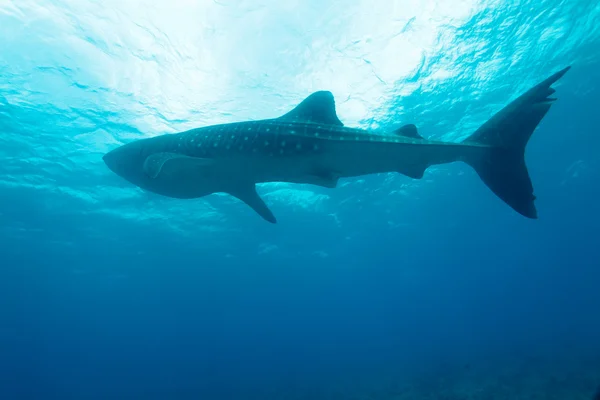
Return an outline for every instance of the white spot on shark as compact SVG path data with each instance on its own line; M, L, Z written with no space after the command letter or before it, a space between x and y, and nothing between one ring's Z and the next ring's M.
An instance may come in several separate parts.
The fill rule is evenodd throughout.
M268 146L269 144L268 140L267 142L266 140L264 143L265 146Z
M300 150L302 146L300 146L302 145L298 143L297 145L296 143L296 149L299 150Z
M285 141L282 141L281 144L282 147L285 147L286 143Z

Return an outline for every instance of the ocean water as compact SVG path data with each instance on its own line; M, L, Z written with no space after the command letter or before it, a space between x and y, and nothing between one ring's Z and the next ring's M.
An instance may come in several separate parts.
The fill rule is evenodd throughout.
M240 0L152 1L0 0L0 399L152 399L545 400L590 400L600 381L600 3L593 0L404 0L400 1ZM269 225L238 200L218 193L199 200L174 200L142 192L112 173L102 162L102 154L128 141L212 124L275 117L285 113L316 89L334 93L339 118L348 126L386 130L414 122L424 137L458 142L525 90L568 64L573 68L555 85L558 99L533 135L525 155L535 189L539 220L520 217L490 192L468 165L457 163L430 168L420 181L392 173L342 180L336 189L281 183L260 185L259 191L279 220Z

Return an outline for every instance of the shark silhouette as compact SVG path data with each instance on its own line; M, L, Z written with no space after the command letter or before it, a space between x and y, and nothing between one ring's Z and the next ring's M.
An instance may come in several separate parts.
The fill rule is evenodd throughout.
M528 218L537 218L532 185L525 162L525 147L531 135L556 99L549 97L556 91L550 87L568 71L568 66L530 89L494 115L470 136L460 143L427 140L418 133L415 125L408 124L386 135L344 126L336 114L334 96L328 91L315 92L286 114L277 118L216 125L134 141L116 148L103 156L103 160L113 172L142 189L173 198L187 199L198 198L214 193L227 193L243 201L267 221L275 224L276 218L256 191L256 183L281 182L316 185L335 189L339 179L378 173L397 172L419 180L429 166L460 161L471 165L483 181L496 195L517 212Z

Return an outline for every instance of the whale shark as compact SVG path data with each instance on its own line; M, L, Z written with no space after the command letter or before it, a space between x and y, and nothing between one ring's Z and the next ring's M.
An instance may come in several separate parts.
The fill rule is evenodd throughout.
M463 162L471 166L493 193L516 212L527 218L538 219L533 188L525 161L525 148L533 132L557 99L552 97L556 90L550 87L569 70L570 65L529 89L492 116L469 136L459 142L429 140L420 135L415 124L407 124L388 132L378 132L346 126L338 119L333 93L325 90L314 92L285 114L273 118L213 125L136 140L122 145L106 153L102 160L111 171L141 189L171 198L184 199L200 198L215 193L226 193L244 202L266 221L276 223L276 217L256 191L256 184L272 182L316 185L327 188L336 188L340 179L380 173L396 172L420 180L429 166L457 162Z

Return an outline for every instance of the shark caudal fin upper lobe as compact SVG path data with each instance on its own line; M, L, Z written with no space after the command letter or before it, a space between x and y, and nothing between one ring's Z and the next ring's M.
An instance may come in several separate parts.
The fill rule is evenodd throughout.
M567 67L530 89L497 113L464 141L465 144L474 143L492 146L482 156L465 160L473 167L484 182L497 196L519 213L529 218L537 218L537 212L534 203L535 197L533 193L533 188L525 162L525 148L531 136L535 129L549 110L556 99L549 97L556 91L550 87L571 68Z

